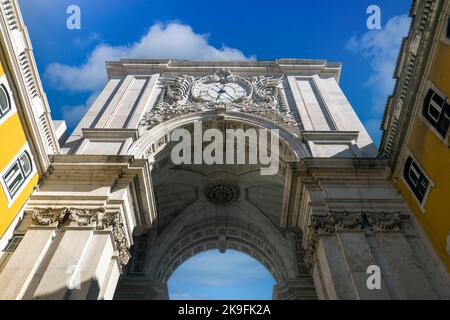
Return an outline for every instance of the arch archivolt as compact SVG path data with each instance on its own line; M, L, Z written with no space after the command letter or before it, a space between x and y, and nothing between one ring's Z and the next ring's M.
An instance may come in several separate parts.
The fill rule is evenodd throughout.
M165 284L180 265L195 255L208 250L234 250L247 254L260 262L272 275L279 285L289 279L295 279L299 274L298 260L295 243L295 235L278 225L282 206L277 199L282 199L284 168L288 162L311 156L308 148L300 141L298 129L288 128L259 116L243 113L206 111L169 119L149 129L126 152L136 158L143 158L155 164L152 174L154 190L158 190L158 221L144 236L146 240L145 248L140 249L144 255L136 256L140 271L135 272L130 267L130 276L137 274L157 283ZM263 176L258 173L260 165L229 166L225 165L200 166L187 164L174 165L167 161L174 143L170 142L170 134L179 127L192 131L195 123L202 122L202 130L214 128L224 132L228 129L277 129L280 145L278 154L281 170L275 176ZM176 192L171 188L161 187L167 184L176 184ZM257 188L259 186L268 186L266 192ZM184 197L179 196L180 192L190 192L190 197L183 193ZM275 194L267 195L267 190L276 190ZM246 153L253 146L249 145Z
M274 246L269 242L265 235L252 228L247 224L243 224L237 220L231 221L228 219L221 221L217 219L208 219L186 227L184 231L177 237L161 255L156 272L158 282L159 281L167 282L170 277L176 268L191 257L202 252L210 250L217 250L224 252L227 250L235 250L249 255L259 261L273 276L277 283L288 277L288 272L281 257Z
M249 255L264 265L278 283L285 279L294 278L298 273L297 257L295 251L295 238L288 232L283 232L279 229L253 206L241 198L232 205L218 209L213 205L208 204L203 200L198 200L183 211L157 236L156 230L151 230L147 236L146 260L143 269L146 276L163 283L167 281L178 266L191 257L207 250L218 250L222 252L226 250L235 250Z
M277 129L279 133L280 145L279 157L283 160L296 160L310 156L310 152L308 148L300 139L299 133L292 129L288 129L283 126L274 123L264 118L250 114L229 112L219 114L213 111L191 114L168 120L150 129L131 145L126 154L134 155L137 158L154 159L157 154L170 142L170 136L173 131L179 128L190 128L195 122L212 123L218 128L222 125L221 129L236 128L254 128Z

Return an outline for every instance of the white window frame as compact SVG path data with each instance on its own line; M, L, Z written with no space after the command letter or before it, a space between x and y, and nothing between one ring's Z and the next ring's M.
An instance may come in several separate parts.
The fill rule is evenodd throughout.
M423 108L424 104L423 102L429 90L431 89L442 98L443 98L446 103L450 104L450 97L447 97L447 99L445 99L446 95L441 91L437 88L431 80L427 80L426 84L420 98L421 104L419 105L420 109L418 113L420 118L425 124L438 138L441 141L448 147L450 147L449 139L450 135L450 126L446 133L445 137L442 137L442 136L423 114ZM429 105L427 111L429 115ZM431 100L430 103L431 105Z
M2 178L4 179L5 183L8 187L8 189L9 193L14 195L20 188L20 187L27 177L23 171L20 165L20 161L19 159L14 162L13 166L9 168L8 172ZM19 177L21 179L17 181L19 182L15 182ZM10 175L7 179L6 175L8 174ZM21 157L24 155L22 153ZM14 172L11 171L14 169ZM13 184L15 181L14 185Z
M446 45L450 44L450 38L447 37L447 30L448 26L450 23L450 8L445 16L444 14L444 18L442 32L440 39L443 43L448 44Z
M3 177L4 181L6 186L7 185L10 196L14 196L17 193L21 186L31 173L33 166L29 153L25 151L18 158L9 169ZM13 187L15 188L11 188L11 183L15 181L19 176L22 177L18 183L18 184ZM24 157L28 162L29 167L26 171L22 161ZM16 168L14 173L8 178L10 179L5 179L7 174L8 174L12 171L15 166Z
M3 85L6 90L6 94L7 94L9 98L10 110L5 113L0 119L0 125L1 125L8 119L14 115L17 111L17 109L14 100L14 96L12 91L8 83L6 75L5 74L1 76L0 77L0 85Z
M411 180L416 187L418 186L421 173L418 172L412 164L415 163L414 160L410 167L408 173L408 175ZM412 175L412 172L416 176L415 179Z
M450 231L447 236L446 243L446 251L449 256L450 254Z
M450 35L449 31L450 29L450 15L448 15L447 18L446 26L445 27L444 36L446 39L447 43L450 43Z
M0 117L3 117L7 115L11 110L11 106L10 99L8 91L4 85L0 83L0 93L4 94L6 99L7 104L6 108L8 109L4 110L2 108L0 104Z
M422 212L422 213L426 213L425 207L429 194L431 190L431 189L435 187L435 184L423 168L409 149L407 149L405 155L403 159L403 163L401 173L400 175L401 179L405 186L406 186ZM406 163L406 162L409 157L413 158L412 159L414 164L418 167L422 174L426 177L429 182L427 189L425 192L422 202L419 201L416 196L414 192L411 188L408 182L404 177L404 171ZM412 163L411 166L408 171L408 175L410 175L411 167L412 169Z
M23 240L24 236L23 234L15 234L9 240L7 244L3 250L5 252L14 253L21 241Z
M5 195L8 201L8 208L10 208L20 195L33 177L34 177L37 171L33 156L29 147L28 144L25 144L12 160L3 170L0 174L0 183L3 189ZM13 196L11 196L7 185L4 180L4 176L12 167L19 159L23 154L26 151L30 158L31 164L31 170L28 176L24 180L19 188L15 192Z
M440 97L443 101L445 104L446 102L446 96L444 96L438 92L434 90L434 92L430 99L430 103L429 103L427 111L429 116L434 120L437 122L438 122L440 117L442 114L443 110L443 106L437 104L433 99L434 96L436 95ZM432 107L436 109L439 113L439 114L438 118L435 118L430 111L430 107Z

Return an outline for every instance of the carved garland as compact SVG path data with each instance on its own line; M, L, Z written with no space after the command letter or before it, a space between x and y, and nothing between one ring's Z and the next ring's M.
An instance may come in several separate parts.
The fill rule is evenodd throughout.
M58 208L60 209L48 208L43 209L37 208L32 210L32 221L34 225L41 226L48 226L56 222L59 224L63 222L66 218L70 221L75 223L81 227L95 224L96 230L103 230L111 226L113 237L116 247L120 264L122 265L126 265L131 257L127 247L129 247L123 223L119 212L106 212L104 208L90 209L68 208Z

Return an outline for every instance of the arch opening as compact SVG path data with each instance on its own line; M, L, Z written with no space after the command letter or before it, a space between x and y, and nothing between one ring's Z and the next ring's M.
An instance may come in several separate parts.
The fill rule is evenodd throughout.
M172 277L177 278L177 271L189 265L204 254L209 255L214 251L220 260L229 255L243 255L270 275L265 277L270 284L271 290L265 290L265 299L279 298L279 292L285 290L286 284L302 276L299 267L299 256L296 250L296 235L280 226L287 162L304 157L307 153L305 147L292 132L280 130L279 148L270 149L278 158L279 171L272 175L263 175L260 170L263 165L258 163L252 164L177 164L172 161L171 152L175 144L170 141L170 135L177 127L190 131L195 130L194 121L202 121L202 129L218 129L220 134L226 134L226 129L275 128L274 126L258 122L254 119L235 119L229 115L213 115L206 113L188 116L182 120L169 120L149 130L136 141L128 152L139 158L145 158L152 164L151 175L155 200L156 217L151 228L144 234L140 236L144 239L142 247L136 247L132 260L117 297L128 297L133 290L133 297L141 296L145 299L165 299L170 298L169 288ZM187 292L171 290L172 295L182 297ZM252 146L249 142L243 152L247 155ZM199 299L207 297L197 295L193 297ZM213 257L205 266L214 262ZM249 297L254 299L263 297Z
M169 299L176 300L231 300L235 299L246 300L268 300L272 299L273 291L273 286L276 285L276 281L268 269L259 261L247 254L236 250L228 250L222 253L217 250L207 250L196 255L186 260L173 272L168 281L168 289Z

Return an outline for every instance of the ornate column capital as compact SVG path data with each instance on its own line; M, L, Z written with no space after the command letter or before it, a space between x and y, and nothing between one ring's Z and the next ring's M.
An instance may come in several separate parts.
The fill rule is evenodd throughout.
M67 214L68 212L68 208L36 208L25 211L31 214L32 221L33 225L40 226L49 226L56 222L61 223Z
M97 225L99 221L99 219L105 212L104 208L88 209L72 208L68 209L68 214L70 222L74 222L76 224L81 227L84 226L89 226L93 224L95 224L97 229Z
M128 250L129 247L123 223L119 212L106 212L104 208L90 209L83 209L69 208L70 216L70 220L77 223L80 226L86 226L95 223L96 230L104 230L107 228L111 227L112 235L116 246L118 258L121 265L126 265L128 262L131 256Z
M369 226L375 231L400 231L401 223L400 213L384 213L386 212L378 213L371 213L366 213Z
M401 231L401 221L400 214L396 212L368 212L364 211L350 212L343 211L343 212L330 211L327 215L313 215L311 217L306 240L306 247L305 262L310 270L313 267L315 258L317 245L320 235L329 234L334 234L340 231L361 231L366 228L373 231Z
M119 212L108 212L103 208L35 208L30 211L32 215L32 221L34 225L41 226L49 226L54 223L63 224L64 222L73 223L80 227L95 227L96 230L104 230L107 228L111 228L112 235L115 243L120 264L125 265L127 264L131 256L128 250L128 241L123 223Z
M116 246L119 261L121 265L126 265L128 262L131 256L128 250L129 246L124 227L121 217L120 212L106 212L104 208L90 209L83 209L69 208L70 215L70 219L75 222L80 226L86 226L95 223L96 230L102 230L111 227L112 231L112 235Z
M341 213L332 213L334 217L336 223L335 226L336 231L352 231L361 230L363 229L364 221L364 214L362 213L353 213L343 212Z
M315 257L317 245L319 238L319 234L331 234L335 233L335 220L333 216L329 213L328 215L315 215L311 216L310 225L309 223L306 241L306 250L304 258L307 268L311 271L314 264Z

